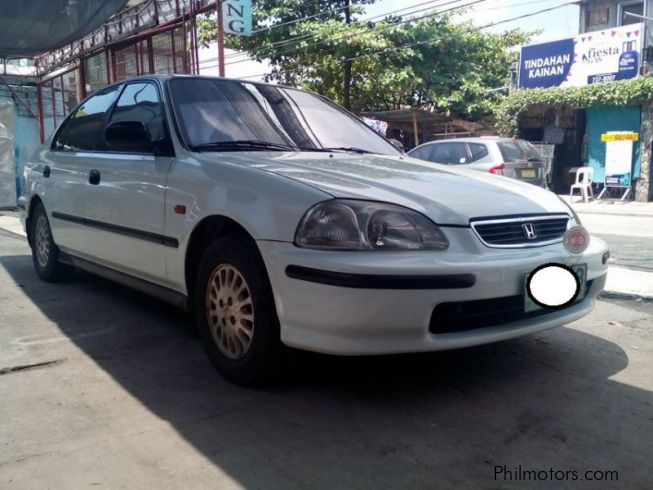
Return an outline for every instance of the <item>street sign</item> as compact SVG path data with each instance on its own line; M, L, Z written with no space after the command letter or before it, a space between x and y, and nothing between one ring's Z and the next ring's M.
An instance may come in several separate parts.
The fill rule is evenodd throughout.
M252 32L252 0L223 0L223 28L224 32L243 36L251 36Z

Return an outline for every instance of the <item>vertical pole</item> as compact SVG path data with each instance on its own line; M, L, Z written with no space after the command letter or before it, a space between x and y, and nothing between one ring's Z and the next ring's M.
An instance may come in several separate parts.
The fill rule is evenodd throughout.
M172 64L172 73L177 73L176 54L175 37L176 29L179 29L177 28L176 28L169 30L171 42Z
M56 128L57 126L56 104L56 99L54 87L54 79L50 80L51 96L52 103L53 121L53 127Z
M147 48L147 53L149 73L153 74L154 72L155 74L155 65L154 61L155 53L154 55L153 37L151 36L149 37L148 37L146 42Z
M351 92L352 70L353 59L350 59L351 52L348 48L345 52L344 68L343 87L343 105L346 109L351 110ZM345 22L347 25L351 24L351 11L350 0L345 0L345 4L346 8L344 12L345 14Z
M106 81L108 85L112 83L112 77L116 78L115 77L115 70L114 59L109 50L110 49L105 49L106 67Z
M183 71L182 73L186 74L191 73L189 64L188 55L188 48L187 44L188 42L187 35L188 37L187 26L186 21L185 8L184 9L182 17L183 21L182 23L183 31L183 47L182 49L183 55L182 59L183 63Z
M643 25L643 29L640 47L641 47L642 52L640 55L641 58L640 63L640 75L641 73L641 66L645 66L648 71L648 62L642 58L644 58L643 54L645 49L649 46L649 27L648 22L650 17L648 12L649 6L648 0L644 0L643 5L643 15L644 19L642 19Z
M64 91L64 83L63 79L64 75L63 73L60 77L61 92L62 110L62 114L64 118L67 114Z
M37 86L37 97L39 116L39 131L40 141L42 144L45 140L44 115L43 102L42 83L39 82Z
M413 120L413 124L414 138L415 146L419 146L419 132L417 120L417 114L416 110L413 110L412 118Z
M79 84L77 96L79 102L85 98L87 93L86 90L86 86L85 63L85 59L80 57L80 61L78 69L79 71ZM107 68L108 71L108 65Z
M225 77L225 69L224 46L224 31L223 27L224 23L223 12L223 4L222 0L216 0L217 10L217 19L216 23L217 37L218 52L219 64L219 77Z

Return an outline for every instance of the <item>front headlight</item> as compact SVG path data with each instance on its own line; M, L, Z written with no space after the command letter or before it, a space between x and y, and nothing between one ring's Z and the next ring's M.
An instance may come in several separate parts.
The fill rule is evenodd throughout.
M375 202L337 199L319 204L310 209L303 218L298 227L294 241L298 246L306 248L337 250L445 250L448 246L448 241L438 227L426 217L412 210L397 205Z

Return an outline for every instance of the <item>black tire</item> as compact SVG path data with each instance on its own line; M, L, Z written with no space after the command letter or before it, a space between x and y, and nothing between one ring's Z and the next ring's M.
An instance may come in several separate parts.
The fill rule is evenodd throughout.
M233 235L217 239L206 248L200 262L194 290L195 318L205 351L214 366L224 378L233 383L245 386L256 386L271 381L277 373L282 351L279 322L271 288L265 267L255 245L247 238ZM240 286L248 291L232 294ZM238 273L243 281L238 286ZM230 276L233 284L228 284Z
M60 262L59 258L60 254L60 250L54 241L47 215L43 206L41 203L37 203L31 218L31 229L30 233L32 246L32 256L35 269L39 277L46 282L61 282L70 279L74 271L74 267Z

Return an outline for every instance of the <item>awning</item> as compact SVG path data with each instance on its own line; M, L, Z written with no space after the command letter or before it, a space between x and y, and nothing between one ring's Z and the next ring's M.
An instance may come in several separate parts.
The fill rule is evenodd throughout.
M128 0L23 0L0 2L0 57L11 58L31 57L63 46L91 32L124 7Z

